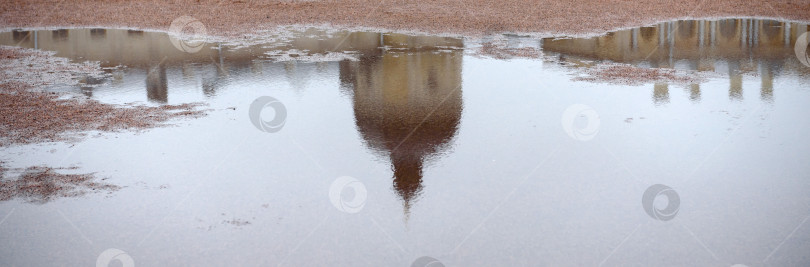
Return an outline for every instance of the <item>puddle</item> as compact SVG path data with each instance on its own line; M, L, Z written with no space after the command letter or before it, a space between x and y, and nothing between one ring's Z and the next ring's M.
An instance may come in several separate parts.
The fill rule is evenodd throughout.
M810 134L810 69L796 56L795 43L809 25L754 19L732 19L711 21L678 21L619 31L592 38L540 38L498 34L479 39L308 29L243 41L206 43L194 54L176 48L166 33L111 29L82 29L0 32L0 44L47 50L76 61L99 61L110 75L82 80L80 86L56 87L47 90L76 92L106 103L178 104L204 101L212 110L209 116L141 133L107 133L74 144L50 143L0 148L9 168L77 166L123 188L114 193L53 200L41 206L14 200L0 203L0 265L91 264L112 247L139 265L187 264L192 265L405 265L437 261L447 265L733 265L807 265L808 237ZM662 68L689 79L648 78L649 68ZM624 83L611 78L579 79L593 73L624 76ZM621 66L618 73L592 71L609 64Z

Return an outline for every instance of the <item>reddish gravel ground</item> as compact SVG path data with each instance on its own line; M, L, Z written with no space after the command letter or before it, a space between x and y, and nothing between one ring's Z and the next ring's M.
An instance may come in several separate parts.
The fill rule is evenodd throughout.
M331 24L335 26L357 26L376 27L397 30L414 30L436 33L452 33L475 34L504 31L579 34L604 32L615 29L653 23L658 21L689 17L696 18L754 16L793 20L810 21L810 0L777 0L769 1L731 0L538 0L327 0L320 1L268 0L244 0L230 1L208 0L140 1L100 1L78 0L73 1L7 0L0 3L0 26L4 28L86 26L128 27L167 30L172 20L183 15L189 15L200 20L211 34L233 36L279 25L302 24Z

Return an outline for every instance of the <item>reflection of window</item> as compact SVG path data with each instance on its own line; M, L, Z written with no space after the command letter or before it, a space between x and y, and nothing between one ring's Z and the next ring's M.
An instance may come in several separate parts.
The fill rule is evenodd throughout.
M135 36L140 37L142 36L144 32L139 30L127 30L127 35L130 36Z
M13 39L16 42L26 41L30 40L31 31L26 31L14 30L12 31Z
M761 31L765 36L768 40L778 40L775 38L779 38L780 30L780 29L784 23L779 22L775 21L762 21L762 26Z
M679 21L679 24L678 31L682 39L683 38L689 38L695 34L695 27L696 21Z
M722 36L728 39L731 39L735 37L737 33L737 21L732 19L727 19L729 20L722 20L718 22L719 31Z
M657 28L655 27L643 27L641 28L640 29L640 34L643 39L648 41L651 40L656 37Z
M106 35L106 30L104 29L91 29L90 32L92 38L95 39L103 39Z
M52 39L56 41L63 41L67 39L68 35L68 30L66 29L61 29L57 30L53 30L52 33Z

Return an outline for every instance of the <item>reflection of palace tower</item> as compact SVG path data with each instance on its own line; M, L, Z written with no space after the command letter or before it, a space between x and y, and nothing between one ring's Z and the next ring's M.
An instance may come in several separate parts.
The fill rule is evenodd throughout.
M773 96L773 79L787 66L802 69L795 57L794 45L798 36L810 29L806 24L754 19L727 19L715 21L681 21L661 23L652 26L620 31L593 38L555 39L543 39L543 50L547 53L558 53L567 57L602 60L658 68L672 68L705 71L723 71L729 76L729 86L728 97L732 100L741 100L743 96L743 73L756 72L761 80L760 97L763 101L771 101ZM652 98L655 103L667 103L669 99L669 85L659 83L654 85ZM687 88L691 101L700 101L700 84L690 84Z
M364 37L389 48L386 52L376 48L363 52L359 61L344 61L340 63L340 79L343 88L351 90L357 127L369 147L391 161L394 176L393 186L403 201L406 217L412 202L420 194L424 165L433 157L439 155L449 147L457 131L462 111L461 75L462 51L456 50L439 52L436 46L462 48L462 40L439 37L412 37L394 34L369 34Z
M259 75L264 71L287 78L294 90L303 90L314 72L335 70L339 71L341 90L352 97L357 127L369 148L392 163L394 189L404 202L406 213L412 202L420 194L424 167L429 161L447 150L458 129L462 111L461 74L463 51L463 40L452 38L394 34L341 32L326 34L323 30L307 29L292 39L259 44L239 49L230 49L211 42L197 53L185 53L174 47L166 34L126 30L86 29L18 31L0 34L0 44L4 44L55 51L60 56L83 60L100 61L102 67L126 66L125 70L141 76L143 72L147 99L152 102L167 103L169 99L168 86L172 70L179 70L182 79L194 80L196 75L200 76L200 86L204 95L213 96L231 80L238 80L238 75ZM317 63L279 62L272 65L262 64L262 56L275 51L287 51L297 55L304 51L310 54L323 54L331 52L349 52L359 57L358 61L323 62ZM88 77L84 81L89 85L105 82ZM82 93L91 96L93 87L86 87Z

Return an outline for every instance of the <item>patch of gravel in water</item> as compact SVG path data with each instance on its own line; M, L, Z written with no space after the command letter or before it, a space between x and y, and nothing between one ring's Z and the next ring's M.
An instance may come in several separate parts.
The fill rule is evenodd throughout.
M713 73L709 72L704 72L674 69L654 68L646 68L620 63L600 63L594 66L585 68L575 73L576 77L571 80L578 81L599 82L604 83L630 85L639 85L660 82L683 85L701 83L706 82Z
M54 168L42 166L35 166L26 168L16 179L9 179L6 175L9 171L4 168L0 161L0 201L8 201L14 199L19 199L27 203L40 204L44 204L53 200L61 198L77 197L92 193L106 192L109 194L122 188L119 186L103 182L105 179L97 179L94 174L64 174L56 172L56 170L69 170L77 168Z
M94 77L100 77L104 74L98 62L89 61L81 63L72 63L69 59L60 57L55 57L56 52L50 51L44 51L6 46L0 46L0 81L4 84L17 84L26 85L33 88L57 84L75 85L78 81L75 76L82 74Z
M538 48L532 47L508 47L502 44L491 42L484 42L478 49L473 52L472 56L489 57L496 59L501 59L501 60L517 58L528 59L532 59L541 58L543 55L542 51Z

